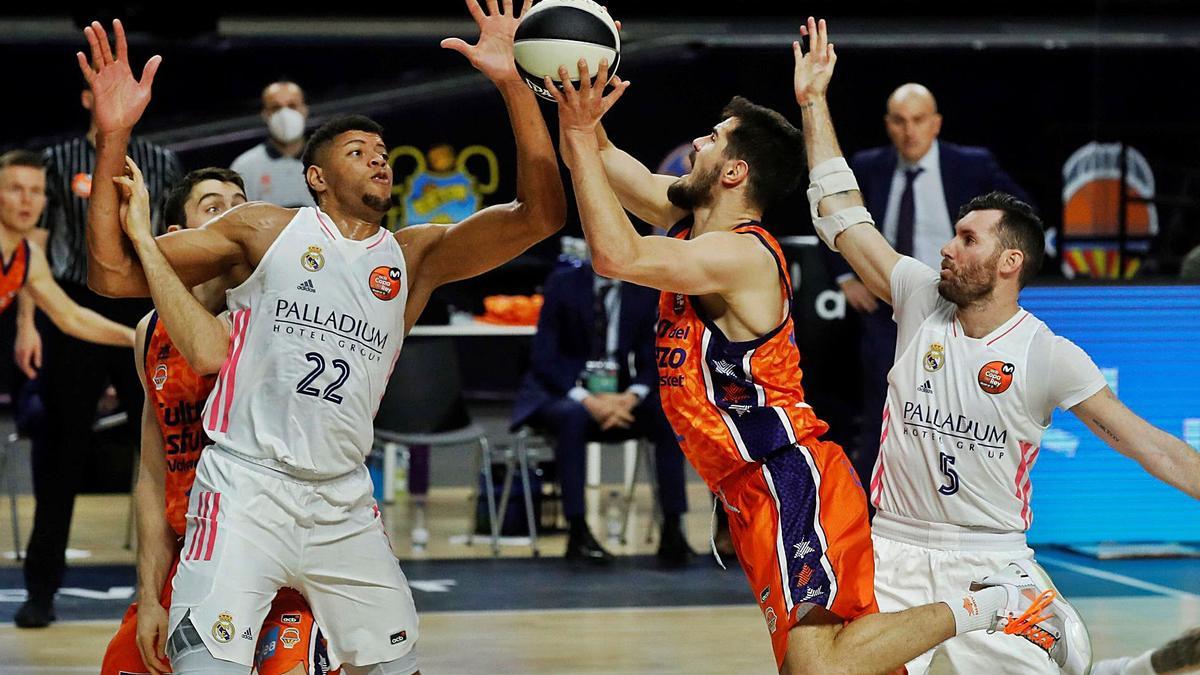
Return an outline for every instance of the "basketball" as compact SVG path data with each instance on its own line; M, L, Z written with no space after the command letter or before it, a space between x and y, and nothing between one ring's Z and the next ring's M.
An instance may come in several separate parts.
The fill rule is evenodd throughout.
M602 59L608 60L610 77L616 73L620 51L620 37L614 21L600 5L590 0L543 0L533 6L523 18L515 34L514 51L517 67L528 86L538 95L551 101L554 97L544 88L544 78L549 75L556 83L560 81L558 70L560 65L566 67L573 83L579 80L577 62L586 58L589 73L594 77Z

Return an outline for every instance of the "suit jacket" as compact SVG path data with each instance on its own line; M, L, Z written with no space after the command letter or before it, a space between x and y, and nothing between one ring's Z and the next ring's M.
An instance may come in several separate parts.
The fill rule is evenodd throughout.
M544 285L544 301L532 347L530 371L524 377L518 391L512 415L512 428L517 429L546 404L564 397L574 387L590 356L594 313L594 271L586 262L583 266L561 268L551 273ZM657 391L658 375L654 349L659 291L625 282L620 285L620 301L618 341L615 359L618 364L618 388L622 391L632 384L644 384L654 396ZM629 366L632 354L633 371Z
M992 153L987 148L958 145L938 140L940 169L947 210L951 223L956 223L959 209L974 197L997 190L1010 193L1029 204L1029 196L999 165ZM889 145L859 151L848 161L863 194L866 207L881 228L887 210L892 180L898 161L898 153L894 146ZM853 271L840 255L833 253L828 260L831 276L834 278ZM953 231L946 231L947 242L954 235Z

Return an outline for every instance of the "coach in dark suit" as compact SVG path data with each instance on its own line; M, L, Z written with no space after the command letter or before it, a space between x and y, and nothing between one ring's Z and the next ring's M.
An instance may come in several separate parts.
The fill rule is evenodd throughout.
M664 519L658 556L667 565L683 565L691 555L679 523L686 506L682 453L660 406L657 390L658 376L654 350L658 292L648 288L598 277L587 263L556 269L544 283L544 301L532 350L530 371L524 378L513 409L513 428L529 424L546 430L554 441L565 515L570 525L566 558L602 563L613 559L591 535L584 518L585 454L588 441L645 437L655 445L659 497Z
M960 207L975 196L999 190L1029 202L1026 192L1001 168L992 153L985 148L962 146L938 140L942 121L933 94L921 84L909 83L898 87L888 99L885 122L891 145L856 152L850 162L869 210L884 235L901 255L910 255L935 269L941 269L941 247L954 237L954 226ZM890 307L882 306L856 277L840 255L829 256L830 268L850 305L862 315L863 409L861 430L851 450L851 458L864 484L868 484L878 450L882 414L887 388L886 377L895 357L896 330Z

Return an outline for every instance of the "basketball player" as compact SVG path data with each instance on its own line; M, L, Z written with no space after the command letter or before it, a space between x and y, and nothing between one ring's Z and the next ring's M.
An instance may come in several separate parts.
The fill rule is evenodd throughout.
M155 241L185 285L193 285L243 266L252 271L244 283L228 292L232 336L226 358L204 412L203 427L213 444L201 457L188 509L184 554L174 582L167 653L176 672L245 672L271 598L282 585L296 586L308 601L319 624L326 627L331 665L373 674L415 673L418 626L410 591L392 553L374 503L364 461L372 442L372 420L404 338L437 286L490 270L560 229L565 217L565 200L552 144L533 95L515 70L511 43L518 22L510 0L485 12L472 1L466 4L481 30L476 46L451 37L442 46L458 51L497 86L506 102L517 145L517 199L485 209L456 224L408 227L393 235L378 225L390 206L392 174L379 126L364 117L339 117L313 132L303 155L307 182L319 207L295 210L255 202L235 207L200 228L166 234ZM146 106L159 57L150 60L140 83L131 75L122 27L115 23L116 49L113 53L98 22L87 29L92 59L77 55L95 98L98 158L89 229L89 283L101 293L131 297L148 293L145 275L121 236L114 176L121 174L126 139Z
M693 171L683 178L657 176L607 142L598 122L629 85L616 79L608 96L590 82L583 60L578 91L569 84L565 67L559 75L568 84L561 93L546 79L559 104L560 147L571 173L582 224L598 274L661 289L657 346L662 404L689 460L726 508L735 549L764 615L779 669L785 673L888 672L958 633L977 630L1064 632L1063 619L1042 616L1043 609L1065 606L1039 579L1008 571L984 583L978 592L968 592L966 581L937 602L893 614L878 614L873 588L873 562L866 499L840 446L819 439L828 428L805 402L791 316L791 284L780 246L759 222L765 207L794 188L803 170L801 133L776 112L735 96L711 132L695 140ZM621 207L668 231L668 236L639 236ZM1062 662L1085 646L1064 639L1053 648ZM601 62L596 82L608 83L607 66Z
M1200 455L1181 441L1147 423L1120 403L1088 356L1018 305L1019 289L1037 274L1043 255L1043 228L1029 206L1006 194L994 193L975 198L963 208L953 239L944 246L940 273L896 252L875 228L837 143L825 95L837 59L824 25L810 18L800 33L811 36L812 50L807 54L795 43L794 92L802 110L811 184L808 192L817 232L830 247L842 254L875 295L893 306L899 337L889 383L880 451L869 490L877 511L873 534L877 560L876 593L882 610L919 606L1013 558L1031 574L1048 579L1035 563L1023 535L1032 522L1030 474L1055 407L1071 411L1111 447L1137 461L1155 477L1200 499ZM911 673L948 666L956 672L1022 673L1055 672L1041 650L1063 637L1052 632L1024 634L1028 641L991 639L975 634L957 637L908 664Z
M130 347L133 343L133 330L78 305L65 293L52 276L43 249L28 239L29 233L34 229L46 204L45 187L45 171L39 156L27 151L15 150L0 155L0 283L0 313L6 312L22 289L28 289L40 309L45 312L60 330L79 339L106 345Z
M134 489L138 518L138 556L139 600L131 605L105 654L100 675L171 672L164 653L173 572L178 564L188 501L201 451L206 443L199 415L212 389L219 363L210 368L191 351L205 340L222 343L207 348L207 353L225 353L229 339L228 324L210 313L224 310L224 295L231 282L227 274L188 291L162 259L152 236L149 194L139 168L127 158L128 176L120 176L122 225L140 259L157 308L138 323L135 363L146 393L143 415L139 476ZM279 590L259 636L255 664L259 675L324 675L328 660L323 639L303 598L293 589ZM190 172L168 193L163 214L168 222L182 222L185 228L195 228L246 200L242 178L229 169L209 168ZM200 318L218 324L216 333L198 330Z

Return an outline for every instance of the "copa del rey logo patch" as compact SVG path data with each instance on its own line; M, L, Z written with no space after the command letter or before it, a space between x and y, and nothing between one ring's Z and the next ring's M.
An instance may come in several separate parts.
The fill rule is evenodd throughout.
M401 288L402 271L398 267L378 266L371 271L369 279L369 288L374 295L381 300L390 301L398 295Z

